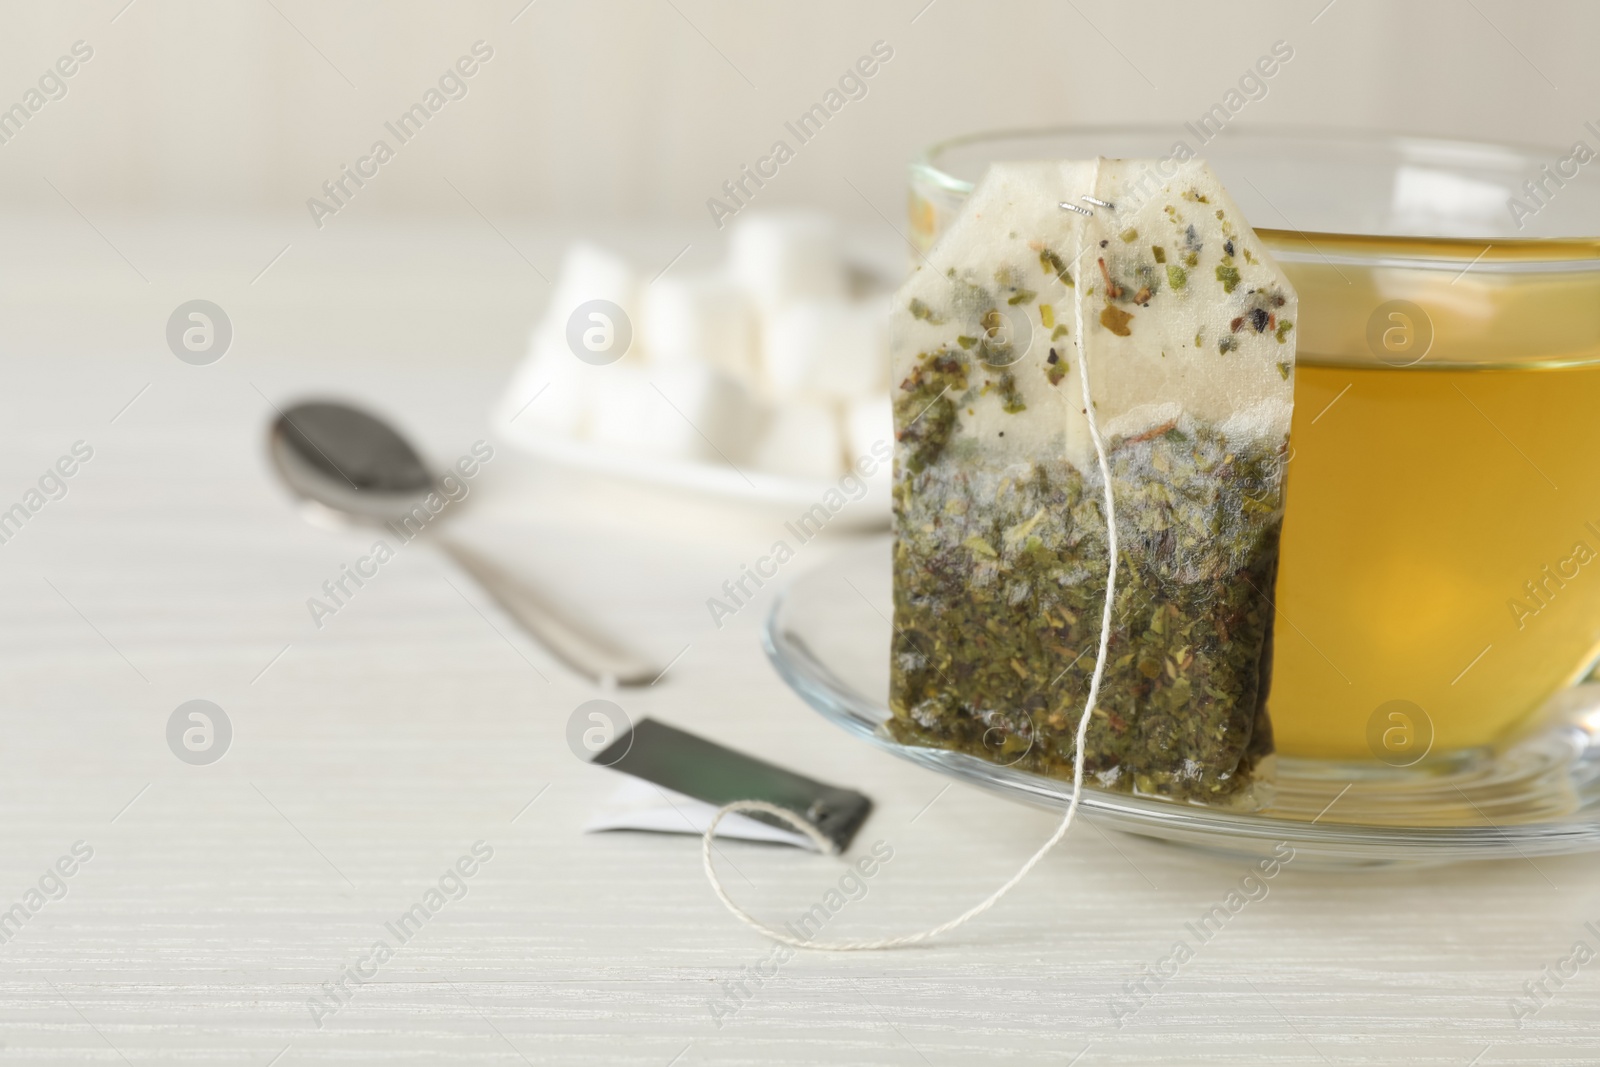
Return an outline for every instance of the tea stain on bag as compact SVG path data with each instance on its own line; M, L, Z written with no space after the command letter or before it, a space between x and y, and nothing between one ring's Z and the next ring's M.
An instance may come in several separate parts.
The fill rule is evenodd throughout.
M902 742L951 748L1054 777L1072 778L1077 723L1093 670L1108 568L1103 489L1077 375L1087 359L1096 421L1107 442L1119 542L1118 576L1104 682L1086 737L1086 773L1099 787L1192 802L1254 807L1269 801L1272 743L1266 708L1286 449L1292 402L1297 297L1204 161L1189 160L1164 181L1147 161L1103 160L995 164L978 185L962 215L898 294L895 313L895 609L889 730Z

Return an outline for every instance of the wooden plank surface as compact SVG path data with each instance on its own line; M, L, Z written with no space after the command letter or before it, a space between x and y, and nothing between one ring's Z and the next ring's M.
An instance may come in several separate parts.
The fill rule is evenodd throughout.
M574 758L563 740L568 715L597 691L562 671L439 554L412 544L318 630L304 604L372 535L307 526L270 479L260 439L274 404L314 391L360 396L404 422L436 458L452 459L478 438L538 293L494 233L444 228L393 246L353 231L252 289L253 261L228 274L207 263L204 242L126 226L114 234L144 260L173 264L148 290L90 244L43 271L14 247L2 268L0 506L10 506L73 441L90 442L95 456L0 552L0 911L22 900L79 840L94 852L0 949L0 1062L208 1063L917 1064L1579 1064L1600 1061L1600 962L1583 967L1519 1028L1509 1005L1600 923L1596 857L1323 873L1290 868L1121 1022L1112 1007L1244 875L1244 864L1081 826L1001 907L940 943L886 954L798 954L766 977L772 946L725 915L705 884L693 839L578 832L615 778ZM772 539L781 518L733 514L520 464L503 450L485 473L460 530L663 662L683 653L658 686L617 697L631 715L655 715L810 774L868 791L878 805L857 847L887 841L895 855L829 926L829 936L884 935L938 923L989 892L1051 831L1052 818L938 779L852 740L813 714L766 666L756 635L766 600L714 629L703 601ZM836 862L780 848L728 843L728 885L749 906L780 921L798 915L838 881ZM335 1012L315 1018L318 997L480 840L493 856ZM237 350L207 369L179 364L160 340L167 312L203 293L232 310ZM224 708L235 731L227 756L208 767L184 764L166 747L166 721L179 703L202 697ZM807 546L785 577L824 561L843 541ZM244 229L229 244L272 254L282 241ZM384 258L393 287L372 284L361 256Z

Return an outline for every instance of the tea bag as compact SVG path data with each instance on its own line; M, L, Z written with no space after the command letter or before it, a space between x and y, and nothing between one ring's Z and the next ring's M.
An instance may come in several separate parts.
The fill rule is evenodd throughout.
M1072 778L1076 732L1097 659L1109 564L1104 489L1079 375L1087 360L1089 393L1111 476L1119 551L1101 687L1086 730L1086 780L1106 789L1242 808L1266 803L1272 745L1266 702L1294 360L1296 295L1204 161L1100 160L994 164L951 227L899 293L894 313L895 519L891 731L901 742L951 748L1054 777Z
M716 826L730 814L764 812L828 847L805 817L764 801L742 799L720 807L702 835L702 866L717 897L738 920L783 945L832 951L869 951L923 943L976 919L1005 897L1068 834L1088 777L1104 788L1237 808L1267 801L1272 743L1266 711L1274 581L1292 396L1295 296L1204 162L1157 162L1103 160L991 166L951 229L900 292L895 319L895 606L889 730L903 741L957 749L1073 781L1067 807L1053 834L996 891L943 924L890 938L821 941L760 921L732 900L712 864Z

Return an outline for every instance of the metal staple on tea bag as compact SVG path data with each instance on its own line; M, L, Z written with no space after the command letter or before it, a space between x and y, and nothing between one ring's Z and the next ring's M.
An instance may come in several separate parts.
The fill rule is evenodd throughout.
M1062 201L1058 203L1058 207L1078 213L1087 217L1094 217L1094 211L1079 206L1069 201ZM1087 203L1110 210L1114 210L1114 204L1089 195L1085 195L1079 198Z
M1084 413L1103 481L1109 565L1097 655L1083 712L1078 720L1072 788L1066 813L1049 839L1032 855L1012 877L989 896L952 920L932 928L907 935L880 939L840 941L809 941L767 924L748 913L730 898L712 864L713 835L724 817L735 812L761 812L781 819L808 837L824 853L837 853L837 847L808 821L791 811L766 802L753 800L736 801L722 806L713 816L702 837L702 864L716 896L737 919L773 940L796 947L828 951L857 951L896 948L919 943L947 932L986 912L1016 886L1068 832L1080 803L1083 786L1088 725L1096 705L1106 663L1111 630L1119 553L1111 473L1090 390L1088 365L1080 350L1078 365ZM1083 337L1083 311L1081 303L1074 301L1077 337ZM1095 213L1064 200L1058 206L1091 218ZM1086 195L1080 199L1114 211L1111 203Z

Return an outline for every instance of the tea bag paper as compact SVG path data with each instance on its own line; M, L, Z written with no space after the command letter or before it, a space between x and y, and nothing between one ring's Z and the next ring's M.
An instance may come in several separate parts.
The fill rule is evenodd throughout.
M1088 729L1084 765L1091 785L1194 802L1246 806L1264 801L1272 748L1266 710L1276 562L1292 396L1296 294L1204 161L1095 160L994 164L956 221L898 294L895 311L895 600L890 729L902 742L948 747L1044 774L1072 778L1074 735L1096 659L1108 564L1103 488L1078 375L1086 359L1096 421L1107 450L1121 548L1103 683Z
M699 836L706 831L717 811L716 806L637 778L625 777L614 792L590 817L582 832L589 833L629 830ZM740 814L731 814L716 828L719 837L790 845L813 851L819 851L816 845L802 833L774 826Z
M981 916L1014 889L1069 831L1088 775L1102 787L1193 802L1243 806L1266 802L1272 745L1266 710L1275 569L1292 398L1294 294L1203 162L1190 161L1163 178L1161 162L1103 160L991 166L950 231L896 297L895 605L889 731L902 741L943 746L1072 780L1071 798L1055 831L1010 878L977 904L937 926L891 937L821 941L766 923L732 901L713 864L712 837L725 819L760 811L827 845L803 816L754 798L723 805L702 835L702 866L717 897L739 921L781 944L833 951L868 951L920 944Z

